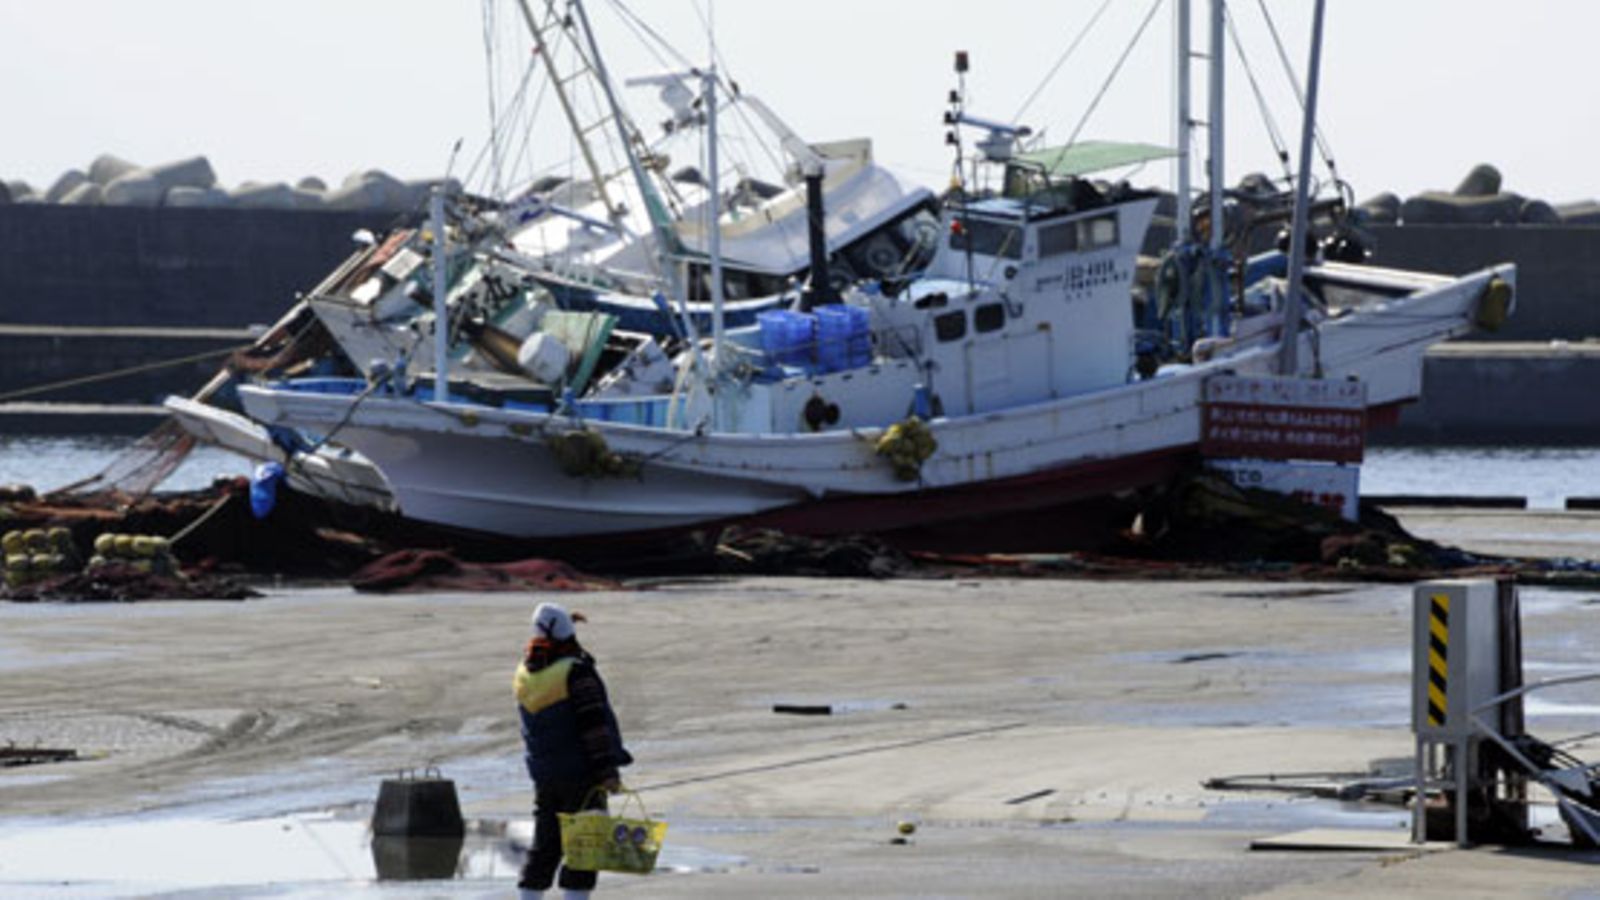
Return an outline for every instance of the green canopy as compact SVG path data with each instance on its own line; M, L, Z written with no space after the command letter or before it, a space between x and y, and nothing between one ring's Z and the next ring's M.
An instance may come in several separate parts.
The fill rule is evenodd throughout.
M1040 149L1016 155L1015 162L1040 170L1051 179L1074 177L1114 168L1133 165L1176 156L1176 149L1151 144L1102 141L1084 141L1073 144Z

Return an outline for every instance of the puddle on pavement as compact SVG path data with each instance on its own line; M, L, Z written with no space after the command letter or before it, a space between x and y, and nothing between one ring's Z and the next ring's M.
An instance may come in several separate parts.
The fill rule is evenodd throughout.
M465 837L417 839L372 838L366 817L349 810L239 821L184 819L141 819L94 825L13 824L0 829L0 895L7 885L93 885L142 894L200 889L240 888L291 883L403 881L441 879L515 882L532 835L530 821L470 820ZM657 872L684 874L727 871L745 864L745 859L675 843L668 839L658 860Z

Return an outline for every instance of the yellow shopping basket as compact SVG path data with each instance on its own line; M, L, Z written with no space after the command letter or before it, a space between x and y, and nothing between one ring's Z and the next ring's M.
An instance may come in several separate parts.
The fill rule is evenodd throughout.
M558 814L565 865L574 870L608 871L637 874L647 874L653 871L668 826L666 822L649 818L642 800L636 792L628 790L619 812L625 812L630 801L638 804L640 818L610 815L600 809Z

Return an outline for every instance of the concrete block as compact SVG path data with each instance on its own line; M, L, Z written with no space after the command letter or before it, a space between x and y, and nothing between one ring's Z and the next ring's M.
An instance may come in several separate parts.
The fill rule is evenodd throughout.
M293 208L304 210L317 210L326 208L326 198L323 192L295 187L290 190Z
M165 191L178 187L188 187L206 189L216 186L217 179L208 158L202 156L196 156L149 167L146 171Z
M319 193L326 193L328 189L326 182L315 176L306 176L296 182L295 187L302 190L313 191Z
M6 182L7 192L12 203L20 203L35 195L34 189L27 182L20 180L11 180Z
M55 203L62 202L67 195L89 180L86 174L80 170L70 169L60 175L47 191L45 197L46 202Z
M1406 224L1469 224L1473 225L1512 224L1518 222L1524 198L1510 193L1464 196L1439 192L1425 192L1407 199L1402 206L1400 217Z
M205 188L186 186L178 186L168 189L163 200L163 206L177 208L227 208L234 204L227 191L215 187Z
M106 187L113 181L140 168L138 165L110 154L101 154L91 164L88 171L89 180Z
M134 170L116 178L104 186L103 201L108 206L154 207L161 205L164 188L144 170Z
M1555 208L1545 201L1534 199L1524 201L1519 212L1518 222L1524 224L1544 224L1548 225L1561 224L1562 220Z
M0 181L0 205L10 204L12 200L10 188L4 181Z
M361 188L374 201L369 208L398 211L411 208L412 204L411 192L403 182L381 170L369 170L347 176L342 185L342 189Z
M64 196L59 202L64 205L87 206L97 206L103 204L103 195L104 189L98 184L86 180Z
M230 192L230 196L236 206L242 209L295 209L295 200L293 190L286 183L278 182L265 184L253 182L246 182Z
M384 208L386 200L386 192L381 184L361 182L352 185L347 182L344 186L325 195L325 202L329 208L348 211L366 211Z
M1474 166L1454 190L1455 195L1461 197L1488 197L1501 193L1502 177L1498 169L1491 164L1483 163Z
M1393 224L1398 221L1402 205L1401 199L1395 194L1391 192L1383 192L1358 204L1357 209L1366 216L1366 223L1371 224Z
M1591 226L1600 225L1600 204L1592 199L1556 205L1555 209L1562 223L1568 225Z

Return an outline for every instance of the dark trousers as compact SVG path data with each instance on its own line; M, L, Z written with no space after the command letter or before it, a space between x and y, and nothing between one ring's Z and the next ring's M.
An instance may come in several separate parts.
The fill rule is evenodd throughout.
M607 807L605 790L595 790L595 785L579 783L536 783L534 814L535 826L534 837L521 871L518 887L544 891L551 887L562 858L558 813L572 813L584 808L604 811ZM574 890L593 890L598 873L561 866L559 880L560 888Z

